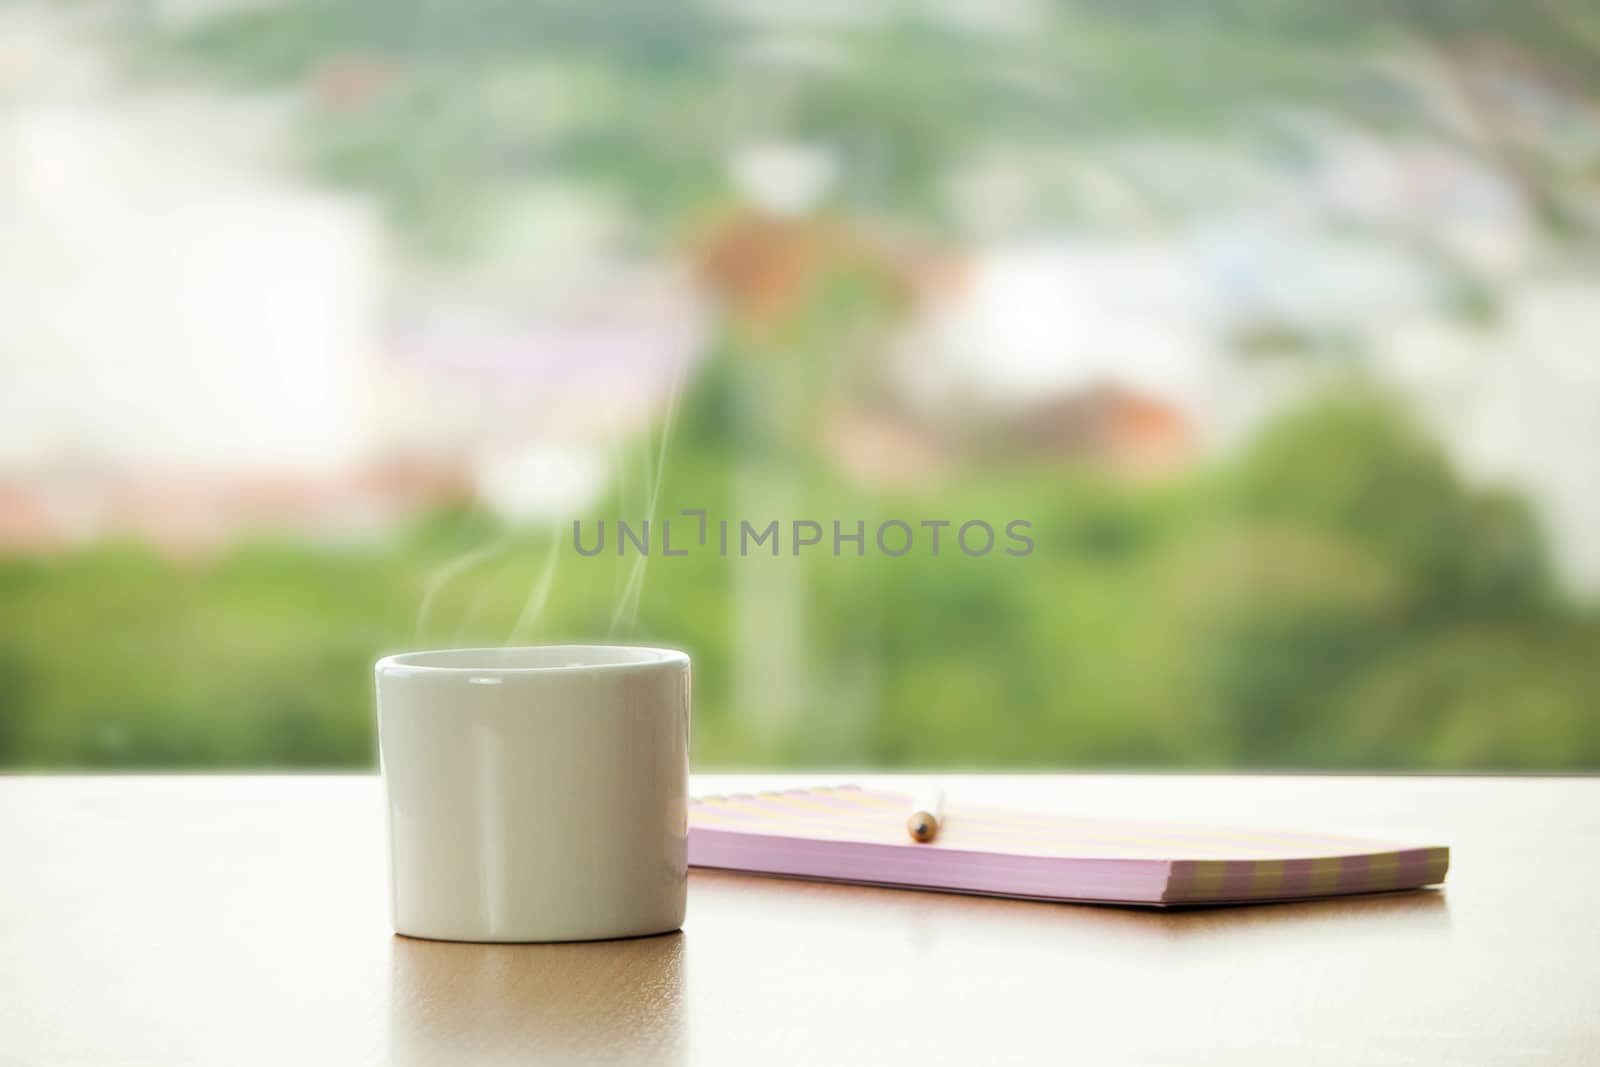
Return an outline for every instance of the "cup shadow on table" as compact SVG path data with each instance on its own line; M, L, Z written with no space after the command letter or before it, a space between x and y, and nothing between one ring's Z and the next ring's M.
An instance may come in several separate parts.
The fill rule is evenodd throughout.
M478 944L426 941L397 936L393 939L388 1007L388 1050L391 1060L404 1064L591 1061L610 1063L643 1062L672 1064L685 1062L687 1041L683 985L685 940L680 932L661 936L614 941L554 944Z
M403 1064L575 1061L687 1063L686 938L676 934L608 942L497 945L423 941L396 936L392 941L388 1028L389 1058ZM1088 940L1165 950L1263 938L1302 950L1310 937L1392 937L1399 927L1430 936L1449 933L1448 900L1441 890L1417 890L1288 902L1164 909L1040 902L748 876L719 872L696 872L690 899L700 908L788 924L823 923L846 937L851 929L897 927L933 944L954 937Z

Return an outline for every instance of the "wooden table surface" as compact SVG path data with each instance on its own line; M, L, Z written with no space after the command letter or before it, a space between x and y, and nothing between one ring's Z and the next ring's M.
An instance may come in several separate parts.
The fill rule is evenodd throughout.
M694 873L683 933L628 942L482 947L398 939L388 928L381 782L357 777L0 777L0 1064L629 1062L855 1064L1210 1063L1547 1064L1600 1062L1600 779L1132 776L946 777L949 794L959 800L1308 828L1453 846L1448 889L1318 902L1171 912L1022 902ZM697 791L782 787L839 778L698 778Z

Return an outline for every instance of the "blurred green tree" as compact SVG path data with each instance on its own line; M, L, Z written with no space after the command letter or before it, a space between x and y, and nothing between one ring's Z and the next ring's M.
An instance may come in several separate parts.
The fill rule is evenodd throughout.
M695 655L697 766L1124 766L1514 769L1578 769L1599 767L1600 663L1593 654L1600 622L1556 595L1528 515L1505 497L1466 487L1389 402L1356 393L1286 416L1232 465L1174 482L1135 486L1055 468L976 472L926 494L870 495L821 469L804 483L803 511L817 515L1000 514L1024 492L1033 500L1037 551L1030 557L802 557L811 663L804 717L775 731L755 729L736 701L731 601L736 565L709 552L655 564L638 636L684 646ZM415 609L428 578L493 532L480 515L440 512L378 552L274 542L244 543L216 560L169 560L135 547L105 545L51 559L0 559L0 758L13 766L368 766L373 758L368 672L376 655L406 646L503 642L550 547L546 535L525 532L441 591L423 620ZM611 569L567 567L553 589L541 637L553 640L607 632L614 594ZM691 447L678 454L662 510L727 504L723 453ZM1450 538L1447 567L1415 545L1422 535Z

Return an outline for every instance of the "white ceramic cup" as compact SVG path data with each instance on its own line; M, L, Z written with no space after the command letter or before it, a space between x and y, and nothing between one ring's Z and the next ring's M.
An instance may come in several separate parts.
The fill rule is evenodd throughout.
M591 940L662 933L680 928L685 913L690 664L684 652L625 646L552 646L415 652L387 657L376 664L380 751L389 804L394 928L403 935L433 939L502 942Z

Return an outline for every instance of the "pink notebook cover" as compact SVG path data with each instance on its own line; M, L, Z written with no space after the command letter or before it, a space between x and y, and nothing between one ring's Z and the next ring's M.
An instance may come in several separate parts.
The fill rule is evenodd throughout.
M844 786L795 791L699 798L690 804L689 863L694 866L875 885L1036 899L1159 906L1269 901L1417 888L1443 882L1450 861L1447 847L1407 847L1380 841L1292 831L1214 827L1172 822L1060 815L957 805L947 808L937 840L927 844L913 843L905 829L910 796Z

